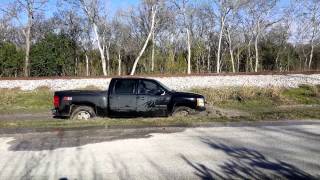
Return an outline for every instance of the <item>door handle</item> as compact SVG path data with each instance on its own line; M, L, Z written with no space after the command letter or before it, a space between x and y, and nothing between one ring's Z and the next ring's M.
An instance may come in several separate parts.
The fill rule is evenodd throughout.
M146 98L144 97L137 97L137 99L145 100L144 99Z

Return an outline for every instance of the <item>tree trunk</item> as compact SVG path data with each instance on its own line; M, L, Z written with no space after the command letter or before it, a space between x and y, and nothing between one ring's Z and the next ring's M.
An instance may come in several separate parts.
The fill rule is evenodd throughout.
M218 46L217 55L216 72L219 73L220 73L221 69L220 71L220 62L221 46L223 33L224 23L224 17L222 17L221 21L221 25L220 29L219 38Z
M311 18L312 24L312 28L313 28L311 40L310 44L311 46L310 57L309 55L308 69L311 70L312 60L313 60L314 46L314 40L317 33L318 35L319 29L318 30L319 26L319 22L317 16L317 12L316 14L317 10L319 13L319 8L320 6L314 6L312 10L312 20Z
M152 49L151 64L151 70L153 73L154 69L154 52L155 54L154 50L155 51L154 47L155 49L154 45L155 41L154 43L154 30L152 33Z
M208 48L208 52L207 61L207 72L210 73L211 72L210 65L210 60L211 52L211 48L209 44Z
M232 46L232 42L229 28L228 27L227 32L229 43L229 49L231 60L232 66L232 70L234 74L235 72L235 67L234 58Z
M249 60L249 64L248 62L247 65L246 72L253 71L251 53L251 38L248 43L248 55L247 59ZM249 69L250 66L250 71Z
M75 58L75 62L74 73L76 77L78 74L78 57ZM81 72L81 71L80 70L80 72Z
M276 71L279 70L279 67L281 68L281 61L279 64L279 57L280 53L278 51L276 56L275 63L275 69ZM281 69L280 70L281 73ZM280 66L279 65L280 63Z
M196 72L199 73L199 57L197 57L196 60Z
M203 53L201 53L201 61L202 59L201 64L201 72L204 72L205 70L205 54Z
M118 50L118 75L121 76L121 57L120 50Z
M289 53L288 51L287 58L287 70L289 73L290 69L290 59L289 56L290 58Z
M237 72L241 71L240 70L240 52L241 54L240 48L237 48Z
M89 76L89 59L87 54L85 54L86 70L86 76Z
M309 62L308 67L310 71L311 69L312 62L313 58L314 46L313 40L314 42L314 38L312 38L311 43L311 49L309 58Z
M156 10L154 6L152 8L152 15L151 24L150 31L144 44L140 52L134 62L130 75L134 75L135 73L136 68L139 60L143 54L151 37L154 27L155 22Z
M255 40L255 72L258 72L259 60L259 55L258 46L258 42L259 34L258 34Z
M255 61L256 59L255 64L255 72L258 72L259 64L259 52L258 45L260 33L260 24L258 21L257 26L257 34L255 40Z
M107 65L107 72L110 76L111 73L110 70L110 51L109 53L110 46L110 42L109 42L106 47L106 51Z
M99 51L100 53L101 61L103 73L104 77L105 76L109 75L107 73L106 65L106 62L104 54L104 50L102 46L101 47L100 37L99 39L98 29L96 23L93 23L93 27L94 33L96 37L97 42Z
M30 72L29 70L30 62L29 57L30 53L31 39L31 30L33 23L33 4L29 2L27 4L28 17L27 28L23 32L25 36L26 45L25 54L25 62L24 73L25 77L28 77Z
M29 75L29 67L30 61L29 63L30 47L30 39L31 27L27 27L27 32L25 33L26 47L25 58L25 62L24 73L25 77L28 77Z
M189 29L187 27L186 33L187 31L187 46L188 50L187 63L187 74L191 74L191 44L190 40L191 41Z

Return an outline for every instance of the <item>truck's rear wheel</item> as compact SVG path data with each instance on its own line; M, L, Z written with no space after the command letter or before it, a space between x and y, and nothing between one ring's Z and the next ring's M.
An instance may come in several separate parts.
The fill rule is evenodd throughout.
M175 107L173 112L172 115L174 117L184 117L189 115L193 113L194 111L194 110L188 107L182 106L178 106L180 107Z
M75 108L72 113L70 118L73 120L88 120L96 116L96 115L92 107L86 106L79 106Z

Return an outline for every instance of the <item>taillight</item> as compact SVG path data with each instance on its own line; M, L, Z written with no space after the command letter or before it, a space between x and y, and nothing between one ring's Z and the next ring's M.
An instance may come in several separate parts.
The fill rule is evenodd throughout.
M54 98L53 103L55 108L59 107L60 100L59 96L54 96Z

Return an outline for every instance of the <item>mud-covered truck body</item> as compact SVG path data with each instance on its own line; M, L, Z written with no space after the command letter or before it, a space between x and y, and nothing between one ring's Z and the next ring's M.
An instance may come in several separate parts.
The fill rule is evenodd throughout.
M54 104L53 115L57 117L69 117L73 119L88 119L96 116L107 117L135 117L139 116L146 117L160 117L172 115L184 115L205 110L205 101L204 96L198 94L182 92L178 92L171 90L158 81L152 79L142 78L113 78L110 82L109 87L107 91L76 90L58 91L54 93Z

